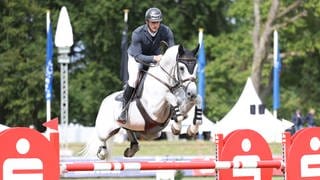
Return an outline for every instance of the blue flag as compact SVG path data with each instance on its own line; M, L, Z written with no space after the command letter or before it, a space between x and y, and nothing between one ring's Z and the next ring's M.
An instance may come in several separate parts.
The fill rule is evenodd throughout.
M200 46L198 58L198 93L202 98L202 109L206 108L205 107L205 68L206 64L205 49L202 32L199 33L201 33L199 41L200 42Z
M273 76L273 109L275 110L279 109L280 105L280 79L281 63L280 50L278 40L278 33L276 30L274 33L274 59Z
M52 60L53 56L53 46L52 33L52 29L50 19L50 15L48 11L47 16L47 28L46 35L47 33L46 50L46 61L45 80L45 94L46 100L51 100L52 96L52 92L53 74L53 64Z

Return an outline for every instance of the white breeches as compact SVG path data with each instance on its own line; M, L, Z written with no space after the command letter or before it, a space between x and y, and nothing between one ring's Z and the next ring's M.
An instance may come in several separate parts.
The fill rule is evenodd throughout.
M128 82L127 82L129 86L133 87L134 88L136 87L136 83L138 78L139 69L140 65L140 63L136 62L136 61L133 56L132 56L128 54L128 76L129 74Z

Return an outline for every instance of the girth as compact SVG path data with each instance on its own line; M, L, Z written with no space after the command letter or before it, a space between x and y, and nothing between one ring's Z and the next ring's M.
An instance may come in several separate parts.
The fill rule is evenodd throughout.
M139 98L137 99L136 100L136 104L139 110L145 121L145 125L144 132L148 133L150 131L154 128L156 127L160 127L161 129L165 127L168 123L169 117L168 118L167 116L167 120L163 123L156 122L156 121L152 119L146 111L144 107ZM170 116L171 113L169 113L169 116Z

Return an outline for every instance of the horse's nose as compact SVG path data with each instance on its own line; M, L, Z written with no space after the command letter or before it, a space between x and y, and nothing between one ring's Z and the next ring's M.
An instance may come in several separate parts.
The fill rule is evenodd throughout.
M187 91L186 92L187 98L192 100L196 98L197 96L197 88L195 83L193 82L191 83L189 83L187 87Z
M196 98L196 94L188 92L187 95L189 100L190 99L195 99Z

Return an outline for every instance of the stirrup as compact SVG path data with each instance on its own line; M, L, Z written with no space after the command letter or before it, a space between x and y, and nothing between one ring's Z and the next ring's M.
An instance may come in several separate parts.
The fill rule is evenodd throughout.
M126 124L127 121L125 120L118 119L117 122L122 124Z
M117 121L122 124L126 124L128 116L128 111L127 113L128 109L126 107L125 110L124 108L119 116Z

